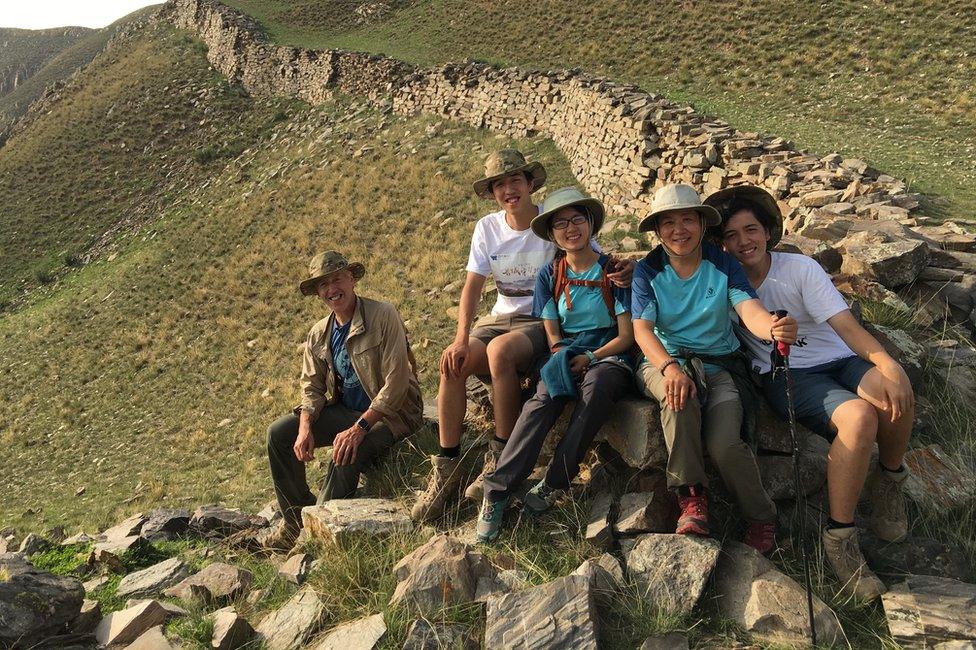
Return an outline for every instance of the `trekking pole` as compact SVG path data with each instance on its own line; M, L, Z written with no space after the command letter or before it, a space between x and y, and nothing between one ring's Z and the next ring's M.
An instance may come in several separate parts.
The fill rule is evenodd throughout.
M813 605L813 597L807 545L806 524L806 514L804 504L805 496L801 487L799 461L799 444L796 429L796 422L793 399L793 381L789 364L790 345L781 341L774 341L773 358L774 374L782 374L785 380L789 423L793 454L794 483L796 496L796 512L800 519L800 545L805 577L808 612L812 645L815 649L817 645ZM779 319L788 315L787 310L778 310L773 312Z

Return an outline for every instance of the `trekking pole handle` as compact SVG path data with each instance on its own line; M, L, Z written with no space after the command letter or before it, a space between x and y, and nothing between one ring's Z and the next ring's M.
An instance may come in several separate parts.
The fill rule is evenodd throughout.
M775 345L778 352L783 358L789 357L790 349L790 344L780 341L775 341ZM789 314L787 310L780 309L773 312L772 313L779 318L785 317Z

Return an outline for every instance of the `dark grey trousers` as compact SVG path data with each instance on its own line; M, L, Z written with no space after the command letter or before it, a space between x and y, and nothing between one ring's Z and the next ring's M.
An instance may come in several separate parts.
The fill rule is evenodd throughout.
M339 467L330 461L324 486L317 501L307 484L305 464L297 459L293 448L298 436L299 417L294 414L288 414L275 421L268 429L268 453L271 473L279 506L287 525L301 527L301 508L337 498L350 498L355 496L361 472L394 444L394 436L383 423L378 423L364 438L357 451L356 462ZM349 428L361 417L361 413L338 404L325 406L311 427L316 447L331 446L337 434Z
M579 465L599 430L609 416L614 403L627 393L633 385L633 376L630 370L615 363L599 363L585 373L580 386L580 397L576 402L565 433L557 446L545 479L548 486L555 489L567 489L579 470ZM494 471L484 479L485 497L493 503L508 497L532 472L548 434L571 399L550 397L544 382L539 380L535 395L526 402Z

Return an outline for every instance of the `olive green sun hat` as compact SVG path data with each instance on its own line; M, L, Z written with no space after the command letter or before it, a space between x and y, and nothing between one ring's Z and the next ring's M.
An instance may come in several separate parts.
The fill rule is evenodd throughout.
M602 227L605 217L605 210L603 204L598 200L588 196L575 187L564 187L554 191L547 196L543 202L541 213L532 219L530 226L534 233L539 237L554 242L551 226L554 215L565 207L578 207L591 218L592 226L591 238L595 236Z
M662 215L672 212L692 210L699 213L703 218L705 227L716 226L721 223L721 217L718 211L713 207L702 203L699 195L693 186L686 184L668 184L657 190L652 198L651 211L640 223L638 229L641 233L653 230L657 219Z
M485 177L473 183L474 192L481 198L492 199L491 184L495 181L509 174L517 172L526 172L530 178L531 192L534 192L544 185L547 176L546 171L542 164L538 162L527 162L523 154L515 149L503 149L489 155L485 161Z
M752 205L748 206L759 210L764 214L755 214L757 220L769 231L770 237L767 248L771 249L781 240L783 233L783 220L782 213L776 200L771 194L762 188L754 185L738 185L719 190L711 194L703 202L717 209L722 217L721 222L717 225L720 230L731 216L730 208L741 201ZM718 229L716 235L721 240L721 233Z
M348 269L357 281L365 275L365 268L363 264L358 262L351 263L340 253L336 251L327 251L316 255L309 262L309 277L300 283L299 289L304 296L315 295L317 283L326 276L344 269Z

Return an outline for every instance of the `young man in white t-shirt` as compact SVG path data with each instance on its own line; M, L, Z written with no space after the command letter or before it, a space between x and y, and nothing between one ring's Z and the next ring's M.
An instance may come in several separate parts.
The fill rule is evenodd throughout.
M908 473L903 462L914 418L914 394L905 371L857 321L827 274L815 260L803 255L769 251L782 236L782 217L775 199L764 190L754 186L735 186L712 194L705 201L720 211L723 219L716 232L726 250L739 260L763 304L771 310L786 310L799 322L798 337L790 352L794 405L798 421L832 441L827 468L829 519L823 534L824 553L845 589L860 599L871 600L887 590L866 564L858 544L854 513L868 473L872 445L878 442L881 466L871 490L872 514L870 525L874 535L887 542L900 541L907 536L907 521L901 488ZM772 343L740 331L771 407L782 417L786 417L785 377L771 373Z
M485 163L485 176L473 184L476 195L494 200L500 209L485 216L476 225L466 268L467 276L461 295L455 341L441 353L438 401L440 453L432 457L433 469L426 489L418 498L412 510L413 519L424 521L437 519L458 490L462 476L459 466L460 434L466 408L466 379L472 375L491 377L496 436L490 441L483 471L465 492L466 497L481 502L484 476L492 471L513 428L521 407L520 372L527 372L549 349L541 320L532 317L533 289L538 271L553 259L556 249L554 244L535 235L529 225L540 212L530 196L545 183L546 171L539 162L527 162L519 150L503 149L488 156ZM475 321L477 308L487 276L494 276L498 296L491 313ZM617 283L629 286L634 264L622 262L611 278Z

